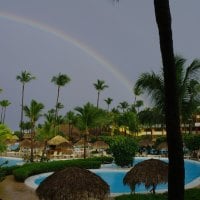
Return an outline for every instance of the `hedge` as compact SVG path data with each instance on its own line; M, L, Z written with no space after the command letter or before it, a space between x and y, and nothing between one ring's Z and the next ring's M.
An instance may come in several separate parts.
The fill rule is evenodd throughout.
M110 158L105 158L101 157L103 158L92 158L84 159L68 160L50 161L52 162L30 163L24 164L24 165L14 170L13 169L13 174L16 180L22 182L27 178L30 176L38 174L47 172L58 171L70 166L83 167L81 168L92 169L96 169L100 168L101 164L109 161L110 162L113 160Z

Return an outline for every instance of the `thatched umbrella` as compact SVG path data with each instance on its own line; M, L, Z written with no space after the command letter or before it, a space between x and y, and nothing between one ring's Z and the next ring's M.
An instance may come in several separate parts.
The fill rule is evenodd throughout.
M69 142L65 142L63 143L62 143L58 145L57 144L57 148L69 149L73 149L73 145Z
M31 141L27 139L25 139L21 141L19 145L20 147L25 148L30 148L31 146Z
M151 139L147 138L140 140L138 144L139 144L140 147L144 147L153 146L154 144L154 143Z
M108 149L109 147L109 145L103 141L97 141L92 144L93 148L98 149Z
M79 141L74 144L74 147L83 148L84 146L84 141L85 143L84 139L80 139ZM86 142L86 147L89 147L91 144L88 142Z
M167 142L164 142L160 143L157 147L158 150L164 149L168 150L168 146Z
M143 161L136 164L125 176L123 180L123 183L129 185L129 188L130 186L132 193L135 189L135 185L144 183L146 189L148 189L151 187L153 188L151 190L154 194L157 184L162 183L167 183L168 181L168 165L166 162L156 159L149 159L144 161Z
M47 145L52 145L56 146L62 143L67 142L69 141L65 138L59 135L58 135L54 137L47 142L49 144Z
M109 185L97 175L85 169L76 167L68 167L63 170L56 172L45 179L39 186L36 191L37 195L38 195L40 200L76 200L80 199L83 200L94 199L103 200L107 198L110 191L109 189Z

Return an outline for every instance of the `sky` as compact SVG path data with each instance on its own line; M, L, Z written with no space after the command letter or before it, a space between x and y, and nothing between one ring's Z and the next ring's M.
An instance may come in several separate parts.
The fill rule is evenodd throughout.
M162 65L160 52L158 32L154 13L153 0L122 0L118 3L112 0L0 0L0 88L4 89L0 96L0 100L7 99L12 103L7 109L5 123L9 125L13 130L17 130L20 119L21 91L21 84L15 77L25 70L30 72L36 79L25 85L25 104L30 106L30 101L34 99L44 104L45 108L44 112L54 107L56 100L57 88L51 81L52 77L60 73L68 75L71 79L70 83L61 89L60 98L60 102L64 105L63 114L73 109L77 106L82 106L89 101L96 106L97 92L94 88L93 83L97 82L97 79L104 80L109 87L104 90L100 95L100 107L106 108L106 104L103 100L109 97L113 99L112 107L116 106L123 101L127 101L130 105L134 100L134 95L132 89L136 81L142 73L154 71L159 73ZM198 24L200 17L199 6L200 8L200 1L192 0L190 1L186 0L176 1L170 0L170 4L172 19L172 24L174 47L174 52L181 55L187 59L189 64L194 58L200 58L200 27ZM149 100L147 96L142 96L145 105L149 104Z

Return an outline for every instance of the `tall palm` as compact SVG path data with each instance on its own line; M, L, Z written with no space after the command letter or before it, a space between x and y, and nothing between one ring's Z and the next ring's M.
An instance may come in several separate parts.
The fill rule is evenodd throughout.
M21 74L16 76L16 79L20 81L22 84L22 89L21 104L21 117L20 124L24 123L23 122L23 114L24 100L24 96L25 84L31 81L32 80L36 79L34 78L36 77L32 76L30 72L28 72L25 70L26 71L22 71ZM21 129L20 133L21 131L21 139L23 135L23 129L19 128Z
M58 105L57 107L59 100L60 92L60 88L63 87L70 82L71 79L65 74L63 74L59 73L57 76L53 76L53 79L52 77L51 82L53 82L57 87L57 94L55 108L55 120L56 120L58 113Z
M97 108L99 108L99 102L100 92L104 90L104 89L109 87L110 86L106 85L104 80L100 80L98 79L96 83L93 83L94 86L97 91Z
M89 133L89 128L91 128L95 127L96 123L96 121L98 114L98 108L94 107L92 104L88 103L82 107L76 107L75 110L76 111L78 112L77 117L77 127L84 132L84 158L86 158L86 147L87 137Z
M24 106L24 110L25 114L29 119L32 126L31 135L31 150L30 161L33 162L33 145L35 134L35 125L38 120L42 115L42 113L41 113L44 107L44 105L43 104L38 102L34 100L32 100L30 104L30 106Z
M73 125L75 125L75 124L77 120L77 119L74 112L72 111L70 111L66 113L65 118L66 123L68 123L68 128L69 128L68 133L69 139L72 135Z
M109 107L113 100L113 99L109 97L106 99L103 100L107 103L107 109L109 112Z
M3 100L1 101L0 102L0 106L2 107L1 112L1 121L0 121L3 125L5 121L6 112L6 108L12 103L8 101L10 100Z
M184 200L184 170L183 149L183 145L181 133L180 128L180 115L178 87L177 73L174 56L173 45L172 33L171 26L171 16L169 4L169 0L154 0L154 4L156 20L158 28L160 41L160 46L162 58L164 75L164 81L165 105L165 115L167 136L168 148L169 165L168 186L168 200Z
M128 102L124 101L119 103L118 108L120 108L124 114L125 110L127 110L129 106Z
M185 113L189 114L190 113L184 111L195 104L191 101L193 100L197 100L198 99L194 98L198 96L199 88L198 76L197 76L200 71L200 61L196 59L188 66L186 67L185 65L186 61L183 57L179 56L175 56L174 62L175 64L176 69L175 74L176 72L178 99L180 110L180 115L184 118ZM159 75L154 72L148 73L144 73L140 76L135 85L135 89L139 89L143 91L148 93L149 94L154 104L155 105L160 107L164 114L164 104L165 98L164 89L165 85L164 78L164 67Z

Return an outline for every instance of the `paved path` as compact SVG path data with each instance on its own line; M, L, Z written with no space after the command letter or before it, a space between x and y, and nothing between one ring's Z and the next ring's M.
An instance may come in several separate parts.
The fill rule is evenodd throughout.
M3 200L39 200L39 199L36 195L34 190L25 185L24 183L18 182L15 181L13 176L11 175L12 176L7 176L5 180L1 182L0 183L0 199Z

